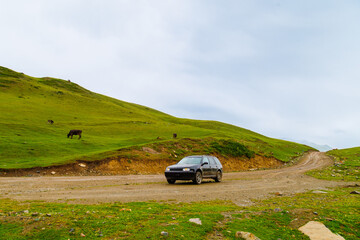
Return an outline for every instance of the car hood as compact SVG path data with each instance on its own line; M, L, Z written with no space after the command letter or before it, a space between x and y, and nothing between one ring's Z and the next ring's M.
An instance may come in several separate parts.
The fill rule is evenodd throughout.
M167 167L169 168L194 168L200 166L197 164L177 164L173 165Z

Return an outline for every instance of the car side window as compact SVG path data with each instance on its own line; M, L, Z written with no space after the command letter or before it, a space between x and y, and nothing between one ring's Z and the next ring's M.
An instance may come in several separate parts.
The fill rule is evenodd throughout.
M215 157L214 158L215 162L216 160L217 165L221 165L220 161Z
M203 157L203 159L202 163L203 163L207 162L209 165L209 161L207 157Z
M215 166L218 164L214 161L216 160L212 157L208 158L210 159L210 164L214 166Z

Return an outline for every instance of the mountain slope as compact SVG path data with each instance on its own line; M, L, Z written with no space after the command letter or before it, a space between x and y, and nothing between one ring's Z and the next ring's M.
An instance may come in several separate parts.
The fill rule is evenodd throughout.
M221 139L231 139L244 145L250 150L259 155L273 157L285 162L311 148L300 144L269 138L246 129L223 123L212 121L203 121L177 118L144 106L129 103L91 92L72 82L53 78L35 78L0 66L0 168L6 169L15 168L26 168L38 166L48 166L74 162L79 159L100 160L103 153L110 154L122 148L161 142L170 142L176 145L176 141L172 140L172 134L177 133L179 138L202 139L206 138ZM81 140L65 138L70 129L80 129L84 132ZM49 124L47 120L53 120L55 124Z
M335 164L324 169L318 170L314 170L307 173L309 175L321 179L331 180L350 181L359 181L360 177L360 147L353 147L355 148L339 149L334 149L330 151L326 152L326 154L332 156Z

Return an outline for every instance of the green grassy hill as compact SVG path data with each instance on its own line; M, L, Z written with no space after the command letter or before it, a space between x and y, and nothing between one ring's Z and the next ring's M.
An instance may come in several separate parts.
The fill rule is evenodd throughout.
M353 147L355 148L339 149L341 150L335 149L327 152L328 154L335 157L336 162L341 162L339 163L346 165L344 166L360 167L360 147Z
M321 170L313 170L307 173L309 175L320 179L333 180L357 181L359 181L360 177L360 147L353 147L355 148L341 149L334 149L327 152L327 156L328 155L334 158L334 165Z
M262 156L274 157L285 162L311 148L300 144L269 138L246 129L219 122L194 120L177 118L144 106L129 103L91 92L72 82L53 78L34 78L0 66L0 168L6 169L58 165L74 162L79 159L94 160L101 160L103 154L110 155L120 149L135 146L159 143L176 145L176 142L185 139L213 139L222 141L227 140L245 145L248 150ZM79 129L83 130L83 136L80 140L67 138L66 136L70 129ZM172 133L178 133L179 140L172 140ZM55 122L51 125L46 121L51 120Z

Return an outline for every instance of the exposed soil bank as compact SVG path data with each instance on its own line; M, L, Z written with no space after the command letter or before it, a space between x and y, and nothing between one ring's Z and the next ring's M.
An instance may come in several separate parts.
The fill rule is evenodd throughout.
M48 176L52 175L57 176L88 176L111 175L148 174L156 174L163 173L166 167L176 163L185 156L194 155L214 155L218 157L222 163L225 172L238 171L253 169L261 169L276 168L284 164L269 153L265 154L256 154L240 143L232 140L217 139L211 138L197 139L183 138L176 140L166 141L149 144L145 146L134 146L117 150L101 153L79 159L74 163L56 166L46 167L39 167L28 169L0 169L0 176L29 176ZM293 153L295 155L300 153Z
M150 159L145 157L142 160L138 159L133 160L126 158L118 157L114 157L103 160L91 162L80 162L72 164L42 168L20 169L0 170L0 176L5 177L16 177L25 176L29 177L34 176L47 176L51 175L58 176L88 176L111 175L147 174L162 174L167 166L177 163L179 160L165 159ZM274 168L282 166L282 162L274 158L268 158L256 155L254 158L249 159L245 157L239 158L225 158L218 156L222 163L225 172L249 170ZM146 152L151 151L149 148L145 148Z

